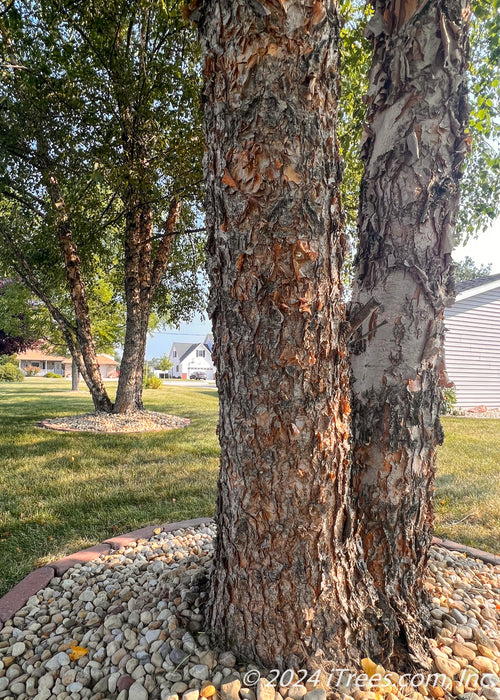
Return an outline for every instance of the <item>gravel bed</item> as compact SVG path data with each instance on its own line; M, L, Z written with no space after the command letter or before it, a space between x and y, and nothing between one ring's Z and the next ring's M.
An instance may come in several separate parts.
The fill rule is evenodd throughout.
M202 628L202 610L213 551L214 525L208 525L166 533L158 529L150 540L140 540L85 565L76 565L28 600L0 632L0 699L77 700L81 698L131 700L197 700L215 697L225 700L326 700L324 688L300 685L272 688L262 679L252 687L244 683L246 671L257 667L241 665L230 651L215 648ZM432 597L432 617L436 637L430 641L433 667L444 675L437 686L400 687L398 674L389 673L392 685L374 693L373 680L360 687L341 687L341 693L355 700L394 700L405 697L414 700L458 696L460 700L477 700L478 694L488 700L500 700L500 636L499 631L500 568L433 547L426 584ZM480 687L484 674L489 674L489 687Z
M481 406L476 408L472 409L465 410L463 415L466 417L475 418L500 419L500 408L489 409L485 406Z
M125 414L111 414L103 412L97 412L44 420L39 424L44 428L61 431L91 432L100 433L132 433L168 430L185 427L191 423L189 419L170 415L158 412L144 410Z

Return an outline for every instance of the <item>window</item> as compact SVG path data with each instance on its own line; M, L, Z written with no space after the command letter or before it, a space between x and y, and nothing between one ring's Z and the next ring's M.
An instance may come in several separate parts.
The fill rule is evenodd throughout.
M179 373L179 365L176 365L176 373Z
M175 359L177 356L177 352L174 348L172 355Z
M196 352L196 357L205 357L205 350L203 349L197 349Z

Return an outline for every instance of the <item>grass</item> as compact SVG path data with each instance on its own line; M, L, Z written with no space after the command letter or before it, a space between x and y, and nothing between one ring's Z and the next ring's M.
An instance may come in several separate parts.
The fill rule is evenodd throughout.
M445 441L439 452L435 502L436 516L436 535L495 553L500 553L500 420L457 418L445 417L442 421L445 432Z
M0 384L0 596L32 569L112 536L146 525L210 515L214 512L219 451L215 430L217 419L217 395L214 390L196 385L192 387L165 386L160 390L145 391L145 407L191 418L189 428L159 433L119 435L101 435L51 432L35 427L36 422L46 418L85 412L93 408L87 392L70 393L68 381L34 378L19 384ZM500 552L500 484L498 462L500 451L499 421L479 419L444 418L446 441L439 454L436 500L437 535L496 552Z
M93 408L87 392L70 393L67 380L29 379L22 384L0 384L0 596L32 569L112 536L146 525L212 515L214 510L218 464L218 444L215 432L218 408L216 393L213 389L174 387L145 391L146 408L191 418L191 424L187 428L165 432L142 434L103 435L53 432L35 427L35 423L44 418L87 412Z

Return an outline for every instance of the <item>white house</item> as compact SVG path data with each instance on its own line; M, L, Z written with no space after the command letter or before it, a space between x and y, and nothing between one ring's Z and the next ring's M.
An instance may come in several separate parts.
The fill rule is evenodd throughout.
M454 305L445 311L445 359L448 376L455 385L458 408L471 408L483 405L489 408L500 408L500 274L495 274L456 284L457 296Z
M169 355L172 365L170 372L172 377L187 379L195 372L201 371L205 373L208 380L215 379L215 368L212 359L212 353L213 339L210 333L202 343L185 343L173 342Z

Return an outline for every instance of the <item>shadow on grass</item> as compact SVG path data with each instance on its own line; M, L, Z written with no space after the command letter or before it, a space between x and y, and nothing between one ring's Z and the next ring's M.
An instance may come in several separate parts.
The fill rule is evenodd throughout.
M156 524L214 514L219 450L215 429L218 413L217 392L169 387L145 393L146 409L190 418L192 422L187 428L151 433L109 434L58 432L33 427L35 423L46 418L85 413L93 410L89 395L73 395L60 379L51 386L39 378L0 391L0 452L2 459L0 474L0 595L4 593L33 567L121 533L149 524Z

